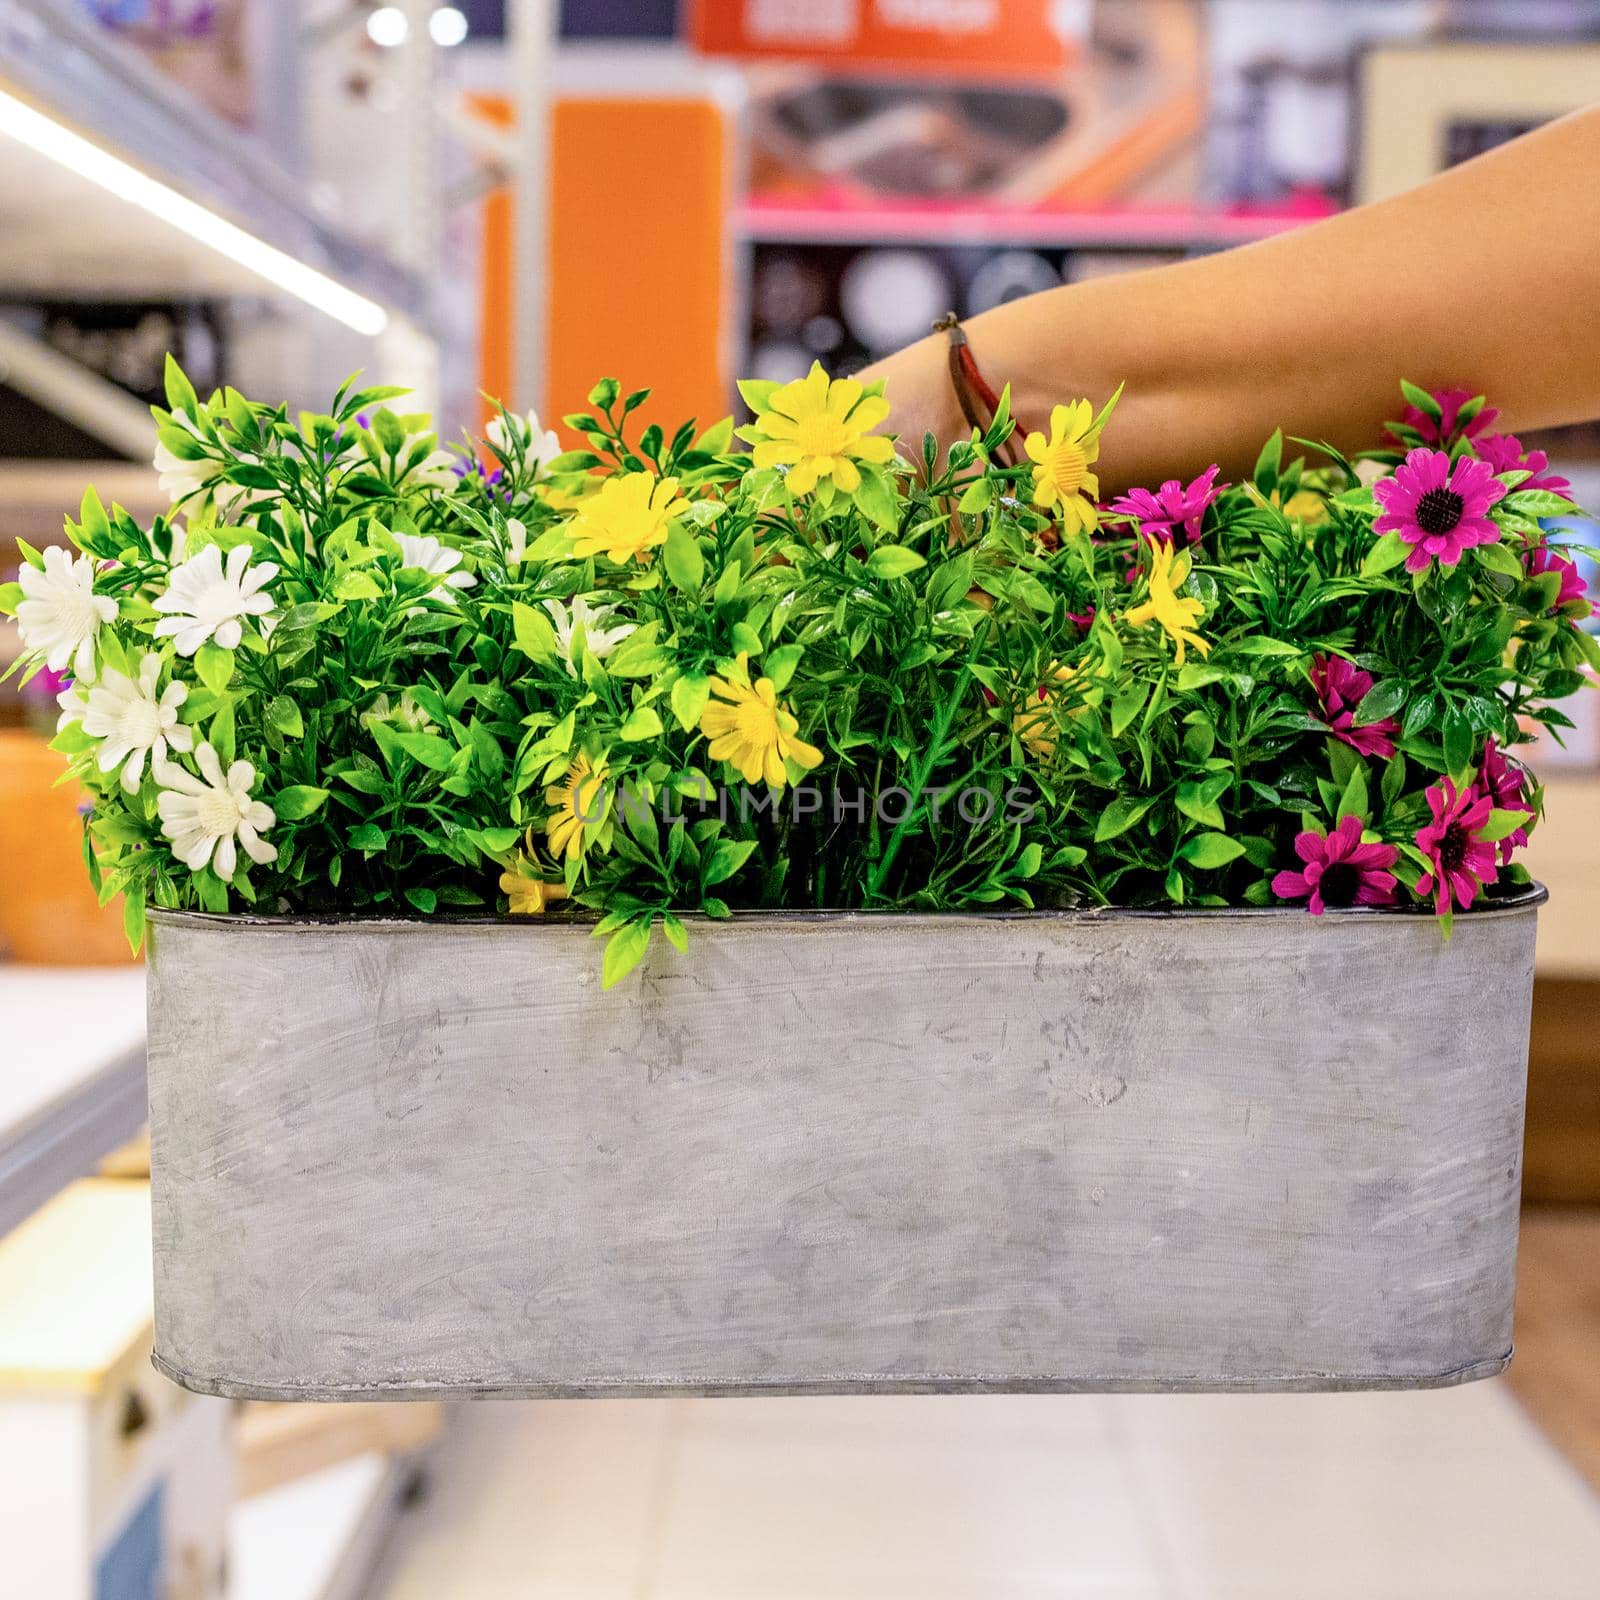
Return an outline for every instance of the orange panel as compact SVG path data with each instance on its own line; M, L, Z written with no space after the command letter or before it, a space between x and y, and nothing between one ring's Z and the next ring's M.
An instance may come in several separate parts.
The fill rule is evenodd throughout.
M655 392L645 414L669 425L693 415L705 426L728 412L731 384L722 364L728 131L721 110L705 99L567 99L554 106L547 394L532 401L551 417L583 407L585 394L599 376L616 376L627 387L650 386ZM514 307L512 202L497 195L486 205L482 387L489 395L509 394ZM503 124L509 117L504 103L477 101L479 109Z

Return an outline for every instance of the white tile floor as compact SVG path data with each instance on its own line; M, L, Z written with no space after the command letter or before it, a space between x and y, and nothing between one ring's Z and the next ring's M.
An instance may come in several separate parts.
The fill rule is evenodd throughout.
M1600 1504L1528 1421L1500 1382L1420 1395L1240 1397L997 1397L489 1404L461 1409L435 1463L432 1497L403 1523L383 1600L1032 1600L1076 1596L1123 1600L1593 1600L1600 1594Z

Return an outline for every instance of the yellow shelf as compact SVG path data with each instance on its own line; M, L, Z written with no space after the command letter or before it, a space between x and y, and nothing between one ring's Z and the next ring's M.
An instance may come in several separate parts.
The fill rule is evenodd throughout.
M0 1243L0 1392L94 1395L136 1344L149 1339L153 1317L149 1193L145 1184L89 1179L72 1186Z

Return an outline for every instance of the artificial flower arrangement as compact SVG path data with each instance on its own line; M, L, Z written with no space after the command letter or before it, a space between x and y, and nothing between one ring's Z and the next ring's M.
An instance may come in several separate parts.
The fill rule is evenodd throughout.
M146 907L382 916L593 914L608 986L639 962L656 927L683 949L686 911L721 919L742 908L968 909L994 907L1426 906L1444 918L1529 881L1513 855L1539 817L1543 796L1512 750L1600 665L1578 569L1542 523L1578 511L1543 455L1500 433L1482 398L1413 388L1385 446L1353 461L1312 440L1295 460L1275 434L1246 483L1207 474L1102 502L1094 468L1116 404L1063 403L1008 465L1009 411L941 457L933 439L894 442L882 390L847 378L741 383L751 423L637 427L648 394L604 379L566 423L585 443L568 452L533 418L503 413L460 453L441 449L426 420L389 409L399 390L341 390L328 414L293 417L228 390L203 402L174 365L155 458L174 509L147 529L88 492L66 548L33 551L0 602L22 627L24 672L67 672L55 745L95 797L84 854L104 898L123 893L130 940L142 940Z

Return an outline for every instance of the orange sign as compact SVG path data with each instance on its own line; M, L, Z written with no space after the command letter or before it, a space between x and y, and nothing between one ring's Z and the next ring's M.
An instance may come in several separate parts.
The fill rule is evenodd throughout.
M691 42L705 54L815 61L843 67L884 67L939 75L992 73L1054 75L1074 60L1088 26L1090 0L690 0Z

